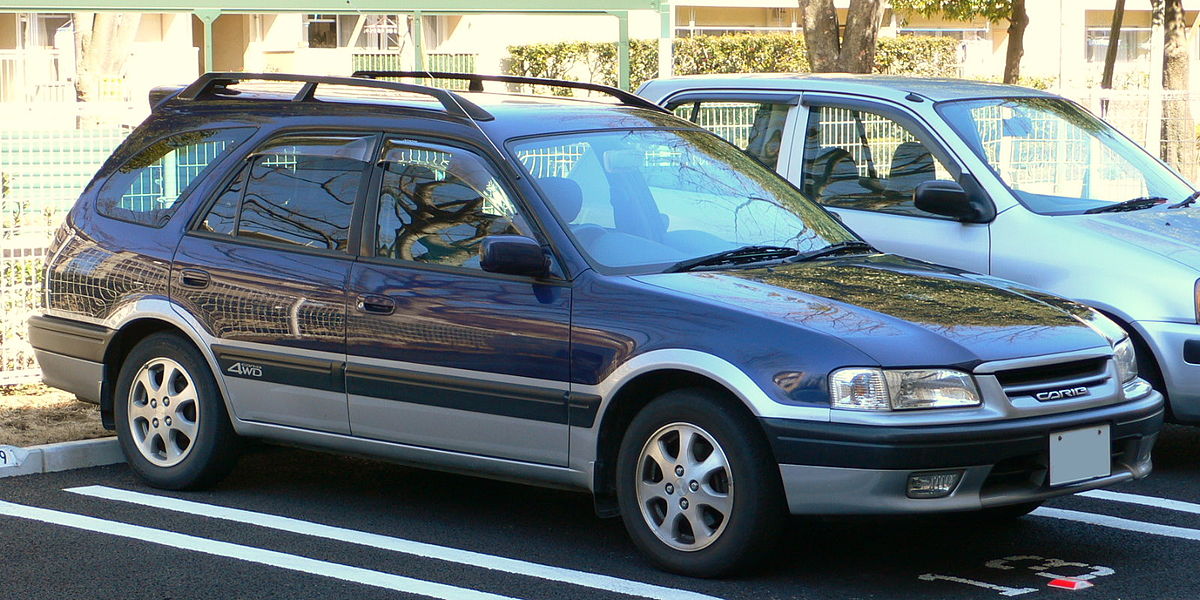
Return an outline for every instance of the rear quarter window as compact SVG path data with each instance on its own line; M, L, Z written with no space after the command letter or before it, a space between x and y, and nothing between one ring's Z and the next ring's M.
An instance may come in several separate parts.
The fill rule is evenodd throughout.
M169 220L188 191L208 173L213 165L252 135L254 127L195 130L162 138L146 146L117 169L102 186L96 200L96 209L103 216L153 227L161 227Z

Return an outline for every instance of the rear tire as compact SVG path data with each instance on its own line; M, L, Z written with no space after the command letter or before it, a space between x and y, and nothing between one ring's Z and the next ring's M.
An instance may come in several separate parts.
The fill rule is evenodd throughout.
M783 526L786 509L777 463L754 419L714 391L696 388L669 392L652 401L635 416L621 442L617 466L617 496L626 529L636 546L648 559L667 571L698 577L716 577L746 569L774 549Z
M114 392L114 419L121 448L131 469L150 486L171 490L194 489L212 485L227 475L236 463L239 446L214 377L202 355L189 341L170 333L156 333L139 342L130 352L122 365Z

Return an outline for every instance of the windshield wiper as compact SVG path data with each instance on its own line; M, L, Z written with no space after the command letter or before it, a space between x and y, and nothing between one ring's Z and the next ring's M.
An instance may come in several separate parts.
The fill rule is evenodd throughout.
M1195 191L1182 201L1176 204L1170 205L1166 208L1171 209L1183 208L1194 204L1200 197L1200 191Z
M798 262L820 258L837 254L874 252L878 251L868 243L858 240L850 240L832 244L823 248L799 254L792 259L792 262Z
M664 272L671 273L688 271L698 267L725 264L740 264L760 262L766 260L786 258L799 254L797 250L789 247L758 245L751 245L681 261L667 268Z
M1146 209L1167 202L1168 199L1161 197L1153 196L1151 197L1142 197L1085 210L1083 214L1093 214L1111 212L1125 212Z

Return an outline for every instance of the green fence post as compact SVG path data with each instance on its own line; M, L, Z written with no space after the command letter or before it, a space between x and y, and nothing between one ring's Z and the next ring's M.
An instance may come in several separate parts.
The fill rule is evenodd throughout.
M614 13L618 20L618 35L619 37L617 45L618 65L618 85L622 90L630 90L630 48L628 14L626 11L622 11Z
M425 70L425 65L423 43L423 37L422 24L423 16L421 11L414 11L412 14L413 23L412 24L412 36L414 47L414 70Z
M673 48L674 26L674 7L668 2L661 2L659 5L660 31L658 43L658 77L670 77L673 73Z
M202 50L204 54L204 72L212 72L214 69L213 54L213 35L212 28L213 22L220 16L221 11L217 9L200 9L192 12L201 21L203 29L203 46Z

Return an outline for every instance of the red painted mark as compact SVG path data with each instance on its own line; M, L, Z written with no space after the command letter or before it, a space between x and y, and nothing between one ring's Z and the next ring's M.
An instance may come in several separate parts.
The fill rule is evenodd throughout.
M1093 586L1093 584L1087 581L1068 578L1058 578L1049 582L1048 586L1051 587L1069 590L1073 591L1085 589Z

